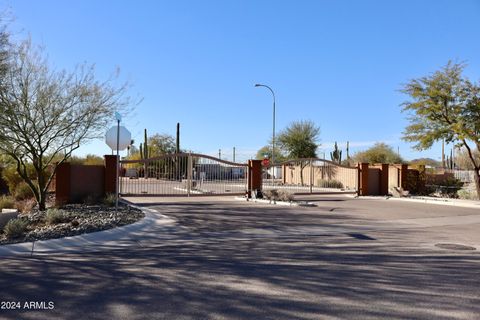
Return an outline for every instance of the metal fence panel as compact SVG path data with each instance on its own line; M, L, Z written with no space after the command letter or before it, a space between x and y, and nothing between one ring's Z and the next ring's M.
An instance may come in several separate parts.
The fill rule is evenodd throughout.
M120 194L125 195L176 196L207 195L232 194L244 194L247 186L247 165L230 162L205 155L189 153L180 153L142 160L122 160L120 174Z

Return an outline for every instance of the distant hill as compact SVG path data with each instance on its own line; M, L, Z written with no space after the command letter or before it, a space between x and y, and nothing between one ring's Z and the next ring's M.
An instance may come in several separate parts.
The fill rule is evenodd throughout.
M433 167L441 167L442 165L440 161L435 160L431 158L420 158L409 161L409 164L414 165L423 165Z

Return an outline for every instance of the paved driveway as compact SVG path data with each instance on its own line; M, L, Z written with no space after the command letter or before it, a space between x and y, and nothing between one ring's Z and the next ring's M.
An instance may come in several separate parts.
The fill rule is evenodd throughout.
M480 315L480 211L474 209L378 200L360 200L338 197L321 197L313 199L318 206L313 208L285 207L243 203L221 198L192 199L179 203L176 198L157 204L158 199L135 199L175 220L170 225L153 225L140 232L124 237L121 246L100 246L92 252L64 252L4 258L0 262L0 301L42 301L55 303L52 310L0 311L0 319L309 319L478 319ZM478 250L448 250L436 247L439 242L472 246Z

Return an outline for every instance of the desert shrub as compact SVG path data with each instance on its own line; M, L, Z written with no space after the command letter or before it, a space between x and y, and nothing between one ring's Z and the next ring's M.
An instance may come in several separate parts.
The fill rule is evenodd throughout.
M32 199L17 201L15 205L19 212L24 213L30 213L37 204L36 200L32 198Z
M115 194L111 193L107 193L103 200L104 205L111 207L115 206L116 201L116 197Z
M290 202L294 200L294 196L293 194L289 192L284 190L280 190L279 192L278 190L278 199L281 201Z
M340 189L343 188L343 184L340 181L332 179L333 180L320 179L318 180L317 181L317 186L323 188L336 188Z
M24 182L20 182L16 187L14 195L16 200L23 200L30 199L34 197L33 191L31 189L28 185L28 184Z
M47 224L51 225L61 223L66 221L67 219L66 215L64 211L60 209L59 209L52 208L47 210L46 217L45 219Z
M476 192L474 190L462 189L457 192L458 198L468 200L478 200Z
M10 239L20 237L26 230L28 223L28 222L23 220L19 218L17 218L9 221L5 226L3 230L6 237Z
M14 194L18 184L22 182L23 180L18 174L15 167L13 166L6 166L2 171L2 177L6 184L7 184L10 194Z
M9 165L2 169L2 177L3 179L6 183L8 187L10 194L14 195L19 185L23 183L23 178L21 178L16 169L16 166L12 165ZM29 164L27 164L27 174L31 179L36 180L37 178L33 165Z
M277 201L278 199L278 190L274 189L270 190L267 190L263 192L263 196L268 200L273 201Z
M5 209L10 209L15 208L15 202L13 198L8 196L1 196L0 199L0 210Z
M101 157L91 154L89 154L84 157L82 157L74 156L70 157L69 162L73 165L104 165L104 159Z

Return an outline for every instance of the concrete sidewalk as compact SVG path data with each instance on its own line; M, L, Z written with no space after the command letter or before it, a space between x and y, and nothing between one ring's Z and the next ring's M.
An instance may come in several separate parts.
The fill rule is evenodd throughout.
M358 199L378 200L395 201L414 202L419 203L440 205L461 207L470 208L475 208L480 209L480 201L476 200L468 200L448 198L439 198L422 196L402 197L401 198L382 196L362 196ZM351 195L353 196L347 195L349 197L354 198L357 196Z
M174 221L152 209L136 207L146 213L143 219L132 224L111 229L69 237L39 241L20 243L0 246L0 257L17 256L17 255L26 256L30 256L39 253L46 254L46 253L69 252L89 252L101 250L109 250L134 245L138 246L143 237L148 236L148 232L152 232L173 225Z

